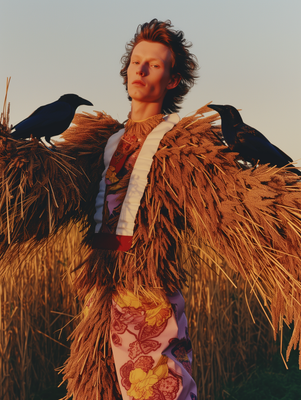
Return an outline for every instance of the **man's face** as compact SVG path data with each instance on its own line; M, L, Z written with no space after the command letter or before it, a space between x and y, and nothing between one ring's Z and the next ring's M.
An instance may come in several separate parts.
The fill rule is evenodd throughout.
M154 102L162 105L167 90L177 86L171 76L172 58L172 54L169 48L161 43L155 42L142 41L136 45L132 53L130 64L127 71L127 76L128 80L127 85L129 95L134 101L143 102Z

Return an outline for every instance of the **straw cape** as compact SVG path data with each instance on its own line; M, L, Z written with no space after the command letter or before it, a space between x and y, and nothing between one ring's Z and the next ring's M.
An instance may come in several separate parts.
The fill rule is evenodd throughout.
M65 141L57 144L57 150L52 152L37 140L19 141L11 139L6 125L1 125L0 154L0 229L1 239L0 252L3 258L14 254L23 243L27 242L33 248L63 227L80 221L86 232L83 245L87 251L86 262L82 265L74 286L83 300L94 293L94 302L88 317L84 316L72 336L71 355L64 368L64 379L68 381L68 395L83 399L116 399L120 397L109 338L111 296L113 291L120 286L139 294L155 293L162 288L168 293L182 288L186 281L186 262L181 255L199 255L199 263L195 267L202 273L202 255L207 247L209 256L214 251L245 278L260 301L270 309L275 334L283 323L295 324L287 354L298 345L301 333L301 184L297 175L284 169L263 165L248 169L238 162L238 154L230 152L217 138L220 128L213 124L218 118L217 114L207 115L211 110L205 105L192 116L184 118L164 136L154 157L145 191L136 218L132 248L126 252L106 251L91 249L89 245L94 231L95 200L104 166L103 153L108 138L123 126L105 113L76 114L73 126L63 134Z

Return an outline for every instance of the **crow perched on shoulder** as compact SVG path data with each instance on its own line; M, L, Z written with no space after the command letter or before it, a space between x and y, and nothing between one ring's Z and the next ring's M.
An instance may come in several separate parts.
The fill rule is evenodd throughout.
M28 117L13 127L14 130L11 134L14 139L21 139L29 138L32 136L38 138L44 137L47 142L51 144L50 137L58 135L64 132L69 126L74 116L77 107L81 105L87 105L92 106L93 104L89 101L82 98L75 94L65 94L56 101L52 103L40 107L36 110Z
M220 113L221 119L222 133L227 144L231 151L237 152L247 161L255 165L259 162L261 164L269 164L280 168L285 166L293 161L289 156L276 146L271 143L265 136L255 129L245 124L242 119L240 114L236 108L230 105L219 105L211 104L207 106ZM290 170L299 175L301 175L301 171L295 168L288 166Z

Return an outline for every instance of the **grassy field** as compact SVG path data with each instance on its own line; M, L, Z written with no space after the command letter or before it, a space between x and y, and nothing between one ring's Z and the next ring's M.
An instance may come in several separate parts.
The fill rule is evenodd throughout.
M216 396L208 397L208 399L225 400L252 400L256 399L267 400L300 400L301 396L301 373L297 365L297 357L293 353L289 369L286 369L279 354L275 354L268 366L258 366L251 369L248 375L242 375L244 376L236 379L240 382L228 382L222 389L221 393ZM33 400L58 400L66 394L65 386L58 388L54 386L32 394L28 397Z
M58 385L61 379L56 370L67 358L69 350L69 343L67 339L76 324L76 317L81 307L72 288L72 281L70 270L82 260L77 251L80 235L76 227L70 233L63 232L54 243L48 243L30 258L6 260L1 265L5 272L1 275L0 291L0 399L28 399L32 393L40 391L48 387Z
M14 260L5 265L5 274L1 277L0 296L0 356L0 399L6 400L13 399L59 399L64 393L64 387L56 388L62 379L57 370L64 362L68 356L70 343L67 339L77 323L76 317L82 306L72 289L72 275L70 271L83 260L78 250L81 236L76 226L69 232L63 232L53 243L49 243L30 258ZM225 265L213 254L205 255L200 248L198 256L199 270L194 270L190 265L190 278L189 287L184 293L186 300L186 308L194 354L193 371L199 390L199 399L217 399L220 392L223 399L249 399L246 393L255 393L259 398L270 399L286 399L290 397L267 397L266 391L273 386L278 396L283 392L290 393L286 387L299 388L300 373L297 369L297 360L291 360L292 367L289 372L281 371L285 368L279 354L274 355L280 347L274 342L272 329L257 300L240 276ZM279 369L274 370L274 364L276 359L280 360ZM220 265L227 274L228 278L221 271ZM236 284L237 288L230 282L229 278ZM279 389L278 385L283 385L283 390ZM258 394L259 390L263 390L263 394ZM296 381L295 386L291 381Z
M301 372L298 367L298 352L296 349L292 354L288 363L289 370L286 368L279 354L277 352L272 359L267 365L257 365L251 372L238 382L234 383L228 382L223 389L221 395L216 398L216 400L252 400L256 399L273 400L301 400Z
M194 354L193 367L194 377L198 385L198 400L247 400L256 398L266 400L301 400L301 374L298 368L298 351L294 351L286 368L279 353L280 343L275 341L267 310L262 306L246 282L209 249L197 245L192 258L183 252L183 263L189 260L186 265L189 276L189 285L184 291L187 315ZM55 400L64 396L67 391L64 385L58 387L62 379L58 371L68 357L70 344L68 338L78 322L78 314L83 307L72 288L73 269L82 262L82 253L78 251L80 247L81 234L75 225L70 231L65 230L51 242L47 242L41 249L30 256L23 257L21 248L19 257L12 259L3 259L0 268L1 273L0 278L0 400ZM1 116L1 121L5 126L9 120L9 107ZM286 330L283 342L287 344L290 331Z

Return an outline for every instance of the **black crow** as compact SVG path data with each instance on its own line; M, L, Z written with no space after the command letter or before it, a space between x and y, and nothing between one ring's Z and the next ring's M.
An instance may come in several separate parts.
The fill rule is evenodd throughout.
M82 98L75 94L65 94L56 101L52 103L40 107L36 110L28 117L13 127L12 137L15 139L35 137L39 139L44 136L47 142L51 144L50 137L58 135L65 131L69 126L74 116L77 107L81 105L87 105L92 106L93 104L89 101Z
M255 165L259 162L261 164L269 164L280 168L285 166L293 161L289 156L276 146L271 143L265 136L255 129L245 124L242 119L240 114L236 108L230 105L219 105L211 104L207 106L220 113L221 119L222 133L227 144L231 151L239 153L243 158L245 160ZM292 171L301 176L301 171L294 168L288 167Z

